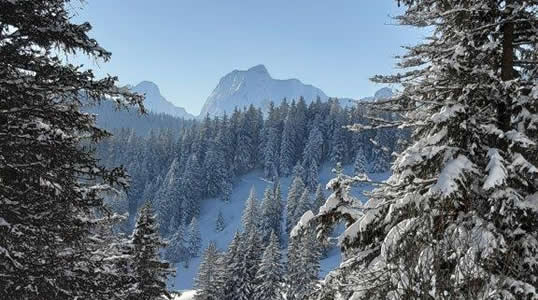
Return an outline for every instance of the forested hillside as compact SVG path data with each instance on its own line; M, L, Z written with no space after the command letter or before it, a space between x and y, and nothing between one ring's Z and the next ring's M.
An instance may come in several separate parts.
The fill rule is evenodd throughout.
M168 129L154 130L147 136L140 136L132 129L117 130L114 136L97 145L97 155L105 165L124 165L131 175L131 187L126 197L122 195L120 203L112 201L121 211L128 212L133 220L138 207L150 200L156 211L162 234L168 236L181 226L189 224L192 218L199 214L200 202L209 197L218 197L228 202L234 177L262 167L266 178L271 180L292 174L295 169L300 169L305 185L314 192L318 184L318 168L324 162L357 163L358 170L367 170L373 172L383 172L389 169L392 152L399 150L406 138L404 131L392 129L374 131L359 135L350 133L346 126L357 123L368 124L366 115L375 113L360 105L352 108L342 109L335 98L325 102L317 101L308 106L300 98L298 102L285 100L279 107L272 106L264 120L261 110L251 106L243 110L236 109L231 116L216 117L212 118L208 116L202 121L190 121L178 130Z

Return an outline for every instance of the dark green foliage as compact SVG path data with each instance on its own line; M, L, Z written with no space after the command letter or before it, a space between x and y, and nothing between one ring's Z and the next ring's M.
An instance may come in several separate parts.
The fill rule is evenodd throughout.
M83 53L96 60L109 61L111 53L100 47L96 41L88 36L91 27L90 23L74 24L69 1L61 0L12 1L2 0L0 4L0 250L0 299L121 299L129 288L128 282L119 271L126 264L120 251L126 240L110 237L110 225L119 220L111 219L103 204L102 195L114 186L125 186L126 177L123 169L108 169L101 166L93 155L94 143L108 136L107 132L96 127L93 115L80 112L84 105L98 102L107 95L118 99L117 106L141 106L143 98L117 86L115 77L96 79L92 71L66 63L65 56L70 57L76 52Z
M161 239L159 235L156 220L149 202L142 207L139 214L132 239L132 268L134 272L135 282L134 290L130 294L129 299L135 299L150 300L159 299L165 296L170 298L166 285L167 277L174 273L167 262L163 261L159 258L159 250L166 245Z

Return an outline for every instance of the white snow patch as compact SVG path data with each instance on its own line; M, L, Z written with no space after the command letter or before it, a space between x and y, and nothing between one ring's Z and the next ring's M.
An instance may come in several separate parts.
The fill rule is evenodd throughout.
M181 295L179 296L174 297L173 300L191 300L195 299L196 290L184 290L186 291L181 291Z
M8 228L12 227L10 225L4 218L0 217L0 226L8 227Z
M485 170L489 172L483 185L483 189L487 190L503 184L506 180L507 173L504 164L504 160L497 149L491 147L488 151L489 162Z
M305 212L299 221L296 225L292 230L290 234L291 237L296 237L299 232L308 225L309 221L314 218L314 215L312 211L311 210L307 210L309 211Z
M387 235L384 240L381 246L381 256L387 258L390 251L396 250L392 248L398 244L398 242L402 236L408 232L416 222L416 218L407 219L402 221L392 228Z
M339 201L335 195L333 194L331 194L323 206L321 206L319 210L319 214L324 214L328 212L329 212L335 208L336 208L339 203Z
M455 104L457 105L447 106L443 106L439 112L434 114L431 116L431 120L435 123L441 123L446 121L455 116L456 114L460 112L464 112L465 110L463 106L459 104Z
M460 154L457 158L450 160L445 166L442 171L436 184L431 188L431 192L435 193L439 193L445 196L449 196L450 195L458 190L458 183L461 183L463 180L463 176L465 171L474 172L476 171L473 163L465 156Z

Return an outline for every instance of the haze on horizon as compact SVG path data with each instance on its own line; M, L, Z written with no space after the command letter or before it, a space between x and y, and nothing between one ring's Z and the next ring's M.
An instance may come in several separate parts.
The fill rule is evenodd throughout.
M371 95L380 87L367 79L376 74L386 74L394 71L394 56L402 52L397 50L399 46L412 44L424 35L414 30L394 25L391 17L399 14L400 10L393 1L374 1L366 3L348 0L335 5L327 2L295 1L250 2L238 1L161 1L157 3L135 0L129 2L94 0L83 4L75 16L76 22L89 21L93 27L91 34L106 49L113 53L111 61L106 63L91 61L82 56L76 60L97 70L97 75L114 74L119 76L121 84L136 84L144 80L155 82L166 99L196 115L222 76L236 69L244 70L259 64L265 65L273 78L278 79L296 78L321 89L329 96L360 98Z

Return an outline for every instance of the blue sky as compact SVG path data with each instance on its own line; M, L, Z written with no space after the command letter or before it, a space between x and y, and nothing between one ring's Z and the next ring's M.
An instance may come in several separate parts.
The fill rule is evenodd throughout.
M205 100L222 76L235 69L245 69L258 64L264 64L274 79L298 78L305 83L316 85L330 96L359 98L373 94L380 87L368 81L372 75L392 73L395 62L392 56L403 53L400 46L414 43L424 35L408 27L394 26L394 21L390 17L398 14L400 10L394 0L305 1L301 0L246 1L232 0L159 0L155 1L129 0L92 0L86 2L80 11L78 1L71 3L77 13L75 21L88 20L93 26L91 36L97 39L102 46L113 53L111 61L106 63L80 59L82 63L97 70L97 74L111 74L118 75L122 84L135 84L143 80L153 81L159 86L164 97L194 114L198 114Z

